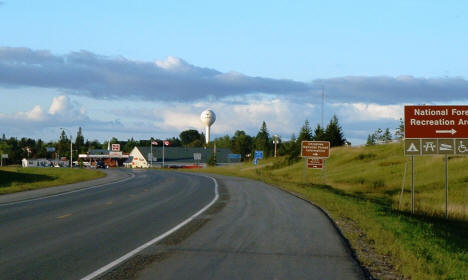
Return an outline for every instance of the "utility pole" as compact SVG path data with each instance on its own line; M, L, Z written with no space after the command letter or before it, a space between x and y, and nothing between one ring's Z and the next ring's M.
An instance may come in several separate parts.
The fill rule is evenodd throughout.
M321 91L322 89L321 95L322 93L322 99L321 114L321 120L322 130L324 127L324 87L322 84Z

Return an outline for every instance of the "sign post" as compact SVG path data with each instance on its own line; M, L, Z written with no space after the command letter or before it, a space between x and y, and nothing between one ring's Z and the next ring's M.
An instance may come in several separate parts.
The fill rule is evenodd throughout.
M202 154L200 153L193 153L194 160L197 162L197 166L199 166L199 163L202 157Z
M8 154L1 154L1 162L0 166L3 166L3 159L8 159Z
M405 121L405 147L404 154L412 156L412 214L414 214L414 156L429 155L445 155L445 194L446 198L445 213L446 218L448 219L448 155L468 155L468 106L464 105L412 105L404 107Z

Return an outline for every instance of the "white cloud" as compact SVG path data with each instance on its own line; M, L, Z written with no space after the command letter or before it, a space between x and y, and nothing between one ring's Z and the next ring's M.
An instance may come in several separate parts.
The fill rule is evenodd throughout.
M37 122L45 120L47 117L42 108L38 105L36 105L32 110L25 112L19 112L11 116L6 115L7 119L8 117L13 119Z
M52 104L50 105L49 110L48 109L49 114L54 115L58 113L63 113L68 106L68 99L66 96L62 95L63 96L58 96L53 98Z
M22 112L23 111L7 114L0 114L0 122L5 126L11 126L26 127L37 126L38 123L47 126L60 126L88 121L89 117L85 114L85 110L80 104L71 101L67 96L62 95L54 97L48 111L46 111L39 105L35 105L30 111Z
M345 122L362 121L372 121L385 119L394 120L398 120L403 117L403 109L404 105L381 105L372 103L368 104L364 103L333 103L332 105L344 118Z
M135 121L133 126L138 127L144 127L153 137L167 137L178 136L181 131L189 129L195 129L199 131L205 131L200 119L200 115L203 110L209 108L213 110L217 116L216 121L212 127L212 133L215 137L225 135L233 135L236 130L243 130L252 135L256 135L263 121L267 123L268 130L272 133L279 134L287 138L293 133L297 133L297 131L307 118L312 124L316 124L318 112L313 104L295 104L285 99L256 96L245 99L241 102L222 101L212 102L198 102L192 105L184 103L160 103L154 107L148 108L143 104L137 109L131 109L131 111L124 109L114 109L109 111L117 117L131 116Z

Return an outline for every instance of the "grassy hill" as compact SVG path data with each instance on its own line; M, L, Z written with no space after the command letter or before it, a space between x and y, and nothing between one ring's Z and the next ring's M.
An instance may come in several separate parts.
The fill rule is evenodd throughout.
M460 157L449 157L449 220L445 220L445 156L431 156L415 157L415 205L416 215L410 215L411 197L411 158L403 156L403 147L401 143L390 144L366 147L341 147L332 149L331 156L326 162L326 168L322 170L306 169L304 159L291 165L283 158L262 160L258 166L247 163L231 166L209 168L202 171L259 179L289 191L315 203L327 211L350 242L360 260L373 276L382 279L398 279L402 277L410 279L468 279L468 171L468 158Z

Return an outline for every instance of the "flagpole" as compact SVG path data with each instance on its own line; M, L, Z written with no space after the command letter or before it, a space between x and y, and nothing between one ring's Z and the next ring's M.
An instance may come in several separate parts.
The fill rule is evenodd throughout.
M163 157L162 164L162 168L164 168L165 154L165 144L163 140Z
M153 154L153 149L152 151L153 142L151 138L151 158L150 167L152 168Z

